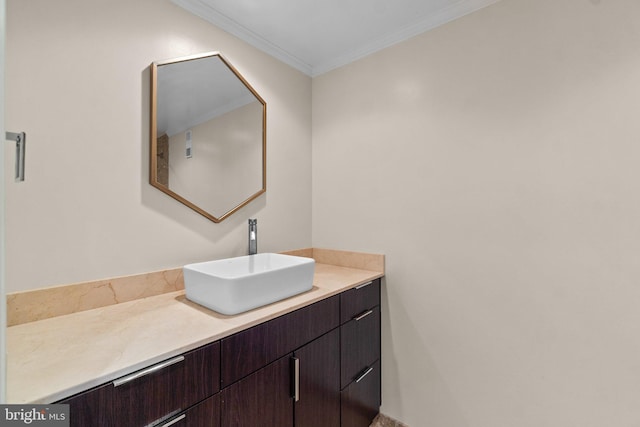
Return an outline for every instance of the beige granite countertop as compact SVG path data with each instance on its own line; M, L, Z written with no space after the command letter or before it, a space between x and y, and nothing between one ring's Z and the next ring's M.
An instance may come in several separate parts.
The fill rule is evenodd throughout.
M347 289L383 276L384 267L372 270L334 265L343 263L316 259L313 288L309 291L276 303L234 316L221 315L189 301L182 290L13 326L7 328L7 346L8 352L7 393L8 403L50 403L112 380L163 360L196 348L341 292Z

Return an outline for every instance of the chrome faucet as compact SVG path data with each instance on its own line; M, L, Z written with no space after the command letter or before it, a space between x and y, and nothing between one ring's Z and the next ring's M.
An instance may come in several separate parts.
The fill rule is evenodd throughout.
M249 219L248 222L249 233L248 244L248 254L251 255L257 254L257 219Z

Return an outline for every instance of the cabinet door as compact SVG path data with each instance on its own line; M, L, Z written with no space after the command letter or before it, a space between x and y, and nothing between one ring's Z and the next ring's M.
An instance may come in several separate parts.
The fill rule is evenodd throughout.
M339 328L334 330L306 345L294 353L299 362L299 375L298 400L294 403L295 427L340 427L340 389Z
M365 371L352 383L342 391L341 413L342 423L342 427L368 427L379 411L381 401L380 394L381 381L380 374L380 362L378 361Z
M292 359L291 354L281 358L226 388L221 392L222 402L222 427L293 427L293 420L292 375Z

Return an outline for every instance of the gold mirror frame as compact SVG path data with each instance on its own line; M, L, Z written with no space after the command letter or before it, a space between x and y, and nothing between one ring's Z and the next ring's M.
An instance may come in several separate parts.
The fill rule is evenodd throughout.
M217 224L222 221L261 195L266 192L266 103L262 98L235 68L218 52L195 55L151 63L151 109L150 132L150 184L185 205ZM159 67L214 57L217 57L226 67L251 93L262 106L262 139L261 143L262 157L261 165L262 171L262 187L242 201L219 216L213 214L182 195L174 191L160 181L158 175L158 157L159 153L158 142L158 81Z

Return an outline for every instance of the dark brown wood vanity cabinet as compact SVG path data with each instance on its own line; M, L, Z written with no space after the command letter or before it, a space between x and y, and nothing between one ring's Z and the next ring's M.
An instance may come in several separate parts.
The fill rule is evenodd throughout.
M368 427L378 413L381 402L381 384L380 361L381 348L380 301L380 280L378 279L344 292L340 295L341 299L341 344L340 348L341 358L341 417L342 427Z
M70 425L75 426L145 426L149 425L168 426L204 426L215 427L219 426L219 398L218 394L220 387L220 343L216 342L133 373L100 387L59 402L70 404Z
M112 426L113 422L111 421L112 411L110 410L112 401L112 384L97 387L55 403L70 404L70 425L74 427L89 426Z
M334 296L234 335L222 340L222 426L229 427L275 426L280 427L340 427L339 340L339 296Z
M224 389L222 393L222 425L230 427L248 426L309 427L339 427L340 423L339 360L338 354L339 338L339 330L335 329L297 350L277 360Z
M380 279L315 303L245 330L216 342L152 366L60 402L70 404L71 426L127 427L149 426L208 427L367 427L378 412L380 403Z

